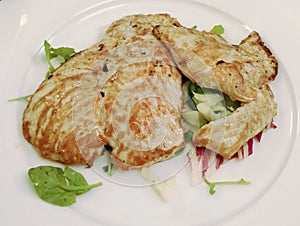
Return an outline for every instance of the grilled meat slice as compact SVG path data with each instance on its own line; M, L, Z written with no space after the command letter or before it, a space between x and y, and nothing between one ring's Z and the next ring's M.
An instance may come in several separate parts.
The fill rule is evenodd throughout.
M210 32L200 31L194 29L183 27L165 26L157 25L153 31L154 35L166 45L181 72L192 81L202 87L211 88L220 90L228 95L234 100L239 100L243 102L247 102L255 99L257 94L257 88L275 79L277 72L278 63L267 47L265 46L257 32L253 32L238 45L233 45L229 43L221 36Z
M95 111L96 106L106 108L100 102L99 95L104 93L100 90L105 86L107 80L112 87L114 83L111 77L117 78L124 68L131 68L129 81L123 76L119 83L133 82L136 73L132 64L139 69L138 73L147 72L152 68L154 64L139 61L153 61L152 49L153 45L161 50L165 49L152 34L153 27L157 25L169 26L180 26L177 20L166 14L156 14L154 15L134 15L125 17L112 23L101 40L89 48L80 52L61 65L48 80L44 80L32 97L23 114L23 122L22 126L25 139L39 152L42 157L67 164L91 164L103 149L104 145L111 142L99 124L101 120ZM162 76L167 79L170 72L170 82L179 85L178 72L176 68L168 62L160 62L165 70L156 75L156 70L150 73L158 77ZM176 144L167 146L173 151L168 152L171 156L175 149L181 146L180 142L183 138L179 136ZM148 161L152 163L164 159L160 157L154 157ZM176 104L176 112L170 113L177 117L179 109ZM175 119L176 129L180 124L179 119ZM110 145L121 151L120 145ZM114 157L118 160L118 153ZM141 48L138 52L135 48ZM159 106L153 104L154 108ZM147 160L143 163L147 165Z
M257 90L257 98L250 102L244 103L235 111L230 115L224 118L212 121L202 127L194 134L193 141L196 146L201 147L205 147L218 153L228 159L236 153L240 148L243 145L251 138L252 138L260 132L268 128L268 127L272 122L277 113L277 105L274 100L274 96L272 91L268 85L264 85Z

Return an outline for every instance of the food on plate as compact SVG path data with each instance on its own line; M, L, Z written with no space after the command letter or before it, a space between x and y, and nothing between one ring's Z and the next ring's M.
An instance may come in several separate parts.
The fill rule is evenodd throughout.
M211 182L206 179L204 179L204 181L209 187L209 192L212 196L215 192L215 186L218 185L226 185L224 184L229 185L229 184L231 185L235 184L240 185L249 185L250 183L250 181L247 181L242 178L238 181L225 181L215 182Z
M265 85L257 90L257 96L255 100L244 103L228 116L210 122L201 127L198 131L194 133L194 144L199 147L205 147L216 152L226 158L229 159L250 139L256 136L260 132L267 128L272 123L277 111L277 106L274 100L274 96L268 85Z
M185 116L197 113L201 128L194 133L193 140L194 145L198 147L204 147L216 152L225 158L229 159L250 139L262 131L269 127L277 113L277 106L274 100L274 96L270 88L267 84L275 79L278 71L278 64L276 59L262 41L258 33L254 31L238 45L229 44L225 39L218 35L211 32L199 31L191 28L167 26L162 26L158 25L154 29L155 36L162 41L169 50L176 64L183 74L193 82L202 87L220 91L224 93L206 91L203 96L193 91L193 100L197 108L193 111L184 112ZM228 111L228 107L225 103L227 99L236 106ZM185 117L190 120L192 117Z
M32 184L38 195L41 199L49 203L60 206L67 206L71 205L76 202L76 196L86 193L92 189L103 185L101 182L94 184L89 185L85 179L82 174L67 166L63 169L58 167L50 166L40 166L33 168L29 168L28 175Z
M99 134L102 140L112 148L111 157L119 168L126 169L137 167L146 166L172 157L176 151L184 146L183 129L182 129L180 112L182 107L181 100L181 76L175 67L159 62L143 62L141 63L131 64L119 71L101 88L102 96L100 94L95 110L99 130L104 132Z
M117 167L126 170L148 166L173 157L184 148L188 137L192 137L193 145L209 149L229 159L247 142L269 126L276 114L277 106L268 83L276 78L278 63L257 32L253 32L238 45L231 44L218 34L185 27L168 14L144 14L126 16L112 23L100 41L89 48L73 55L55 70L49 70L51 74L41 84L30 100L23 114L23 135L44 158L68 164L87 164L91 166L95 160L104 150L108 150L111 158Z
M125 17L112 23L101 40L91 47L74 55L54 71L39 87L30 100L23 114L23 133L25 138L39 152L42 157L67 164L92 164L96 157L100 155L105 146L112 147L111 155L122 168L126 169L140 167L155 163L172 157L177 150L183 147L184 140L180 114L181 110L181 74L172 61L167 50L152 34L153 27L159 25L181 26L178 21L166 14L156 14L154 15L133 15ZM132 131L129 136L123 136L128 129ZM134 97L124 101L124 96ZM130 120L129 127L123 120ZM136 139L133 143L131 138ZM128 109L129 105L133 109Z
M238 100L246 102L256 99L257 89L266 83L275 79L277 72L277 62L275 58L264 44L257 32L253 32L238 45L233 45L229 43L221 36L211 32L201 31L184 27L164 26L159 25L154 28L154 35L163 42L170 52L176 64L185 76L202 87L217 89L230 96L234 100Z

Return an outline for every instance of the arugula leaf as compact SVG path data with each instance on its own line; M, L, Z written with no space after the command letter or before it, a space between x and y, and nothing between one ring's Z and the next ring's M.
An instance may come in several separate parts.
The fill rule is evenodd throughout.
M197 25L195 25L191 28L194 30L198 29L197 28Z
M30 95L28 95L16 98L11 99L7 100L10 102L17 101L25 101L27 104L32 96L32 94Z
M224 33L224 27L221 25L216 25L209 31L216 34L221 35Z
M215 192L215 187L216 185L235 184L244 185L248 185L251 183L247 181L242 178L238 181L230 181L214 182L209 182L205 177L204 181L209 187L209 192L212 196Z
M63 47L55 48L51 47L50 43L45 40L44 41L44 49L48 66L48 71L46 75L46 79L47 77L48 79L55 70L55 68L51 62L52 59L57 58L59 61L59 57L61 59L60 62L61 63L73 56L76 53L74 49L69 47Z
M225 30L223 26L221 25L214 25L214 27L209 31L216 34L221 35L223 34ZM197 30L197 25L194 25L192 28L192 29Z
M28 174L32 184L34 187L39 197L43 200L49 203L60 206L68 206L76 202L76 196L85 193L91 189L103 185L100 183L89 185L81 174L70 168L67 165L63 171L60 167L46 166L37 166L39 167L29 169Z
M48 70L45 77L47 79L51 77L53 72L55 71L55 67L54 66L51 62L52 59L57 58L60 62L61 63L73 56L76 53L74 49L69 47L63 47L55 48L51 47L50 43L45 40L44 41L44 49L48 66ZM7 100L10 102L17 101L24 101L27 103L28 103L32 95L33 94L11 99ZM60 57L60 61L59 59Z
M51 54L52 52L53 56L56 56L54 57L60 56L65 60L69 59L69 58L75 54L75 50L73 48L67 47L60 47L58 48L50 48Z
M51 49L50 51L51 47L50 45L45 39L44 41L44 49L46 57L46 61L47 60L49 73L52 73L55 69L51 62L51 59L55 58L58 55L53 55L55 54L51 53Z

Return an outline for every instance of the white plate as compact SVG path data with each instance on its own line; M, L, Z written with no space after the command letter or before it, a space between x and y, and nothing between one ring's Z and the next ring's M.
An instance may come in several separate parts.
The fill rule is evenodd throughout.
M267 191L277 178L284 166L294 144L297 126L297 111L293 89L283 65L280 64L279 74L272 86L278 105L278 114L275 119L277 129L269 131L263 135L262 142L254 145L254 155L242 161L235 161L225 164L210 180L236 180L242 178L252 181L250 186L230 186L216 187L217 191L214 196L209 195L207 184L202 184L192 188L186 168L177 175L177 188L176 195L172 201L166 203L157 196L150 187L135 188L118 185L107 181L91 170L78 168L91 182L102 181L104 185L79 198L77 203L68 209L75 215L79 214L100 225L204 225L216 223L231 217L249 206ZM50 30L45 28L44 38L50 41L53 46L65 45L74 47L78 50L85 48L100 39L106 28L112 21L129 14L166 12L177 18L183 25L190 27L197 25L199 29L209 30L216 24L222 24L225 28L224 37L229 41L236 44L250 33L250 28L234 18L216 9L198 3L185 1L173 1L171 6L168 2L138 1L107 1L93 5L78 12L71 17L65 18L57 28ZM19 182L12 178L10 183L13 187L10 192L21 192L22 201L28 202L32 211L42 211L41 207L50 211L61 211L56 207L45 204L35 196L34 192L27 180L26 173L29 167L45 164L54 164L40 158L24 140L21 133L20 125L24 103L10 103L8 109L16 111L16 116L12 116L8 110L1 113L5 116L10 115L1 132L2 136L5 140L3 149L13 146L17 154L13 153L11 157L19 167L11 170L18 176ZM31 46L36 46L36 54L26 56L32 60L27 60L28 65L20 64L25 67L5 69L6 71L15 74L4 90L15 90L14 94L23 95L33 92L42 80L47 67L42 58L42 42ZM15 87L13 82L19 81L22 76L20 87ZM14 47L10 54L10 60L16 51ZM20 144L13 139L19 136ZM6 168L10 168L9 163L4 163ZM6 187L0 192L9 192ZM5 81L6 77L2 76L1 82ZM20 212L22 208L15 206ZM20 26L19 33L23 32ZM2 172L4 177L7 172ZM23 210L23 214L29 211ZM19 170L17 174L14 170ZM3 199L8 202L8 198ZM14 145L9 144L11 141Z

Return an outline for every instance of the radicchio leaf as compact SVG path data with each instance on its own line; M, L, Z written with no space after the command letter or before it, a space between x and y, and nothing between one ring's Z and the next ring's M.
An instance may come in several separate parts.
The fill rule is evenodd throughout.
M260 142L264 131L260 131L257 135L250 139L241 147L239 151L232 156L229 160L216 153L204 147L196 147L193 151L188 153L187 156L188 157L191 171L192 182L193 186L203 182L204 178L207 178L217 171L223 164L234 159L242 160L253 154L254 139ZM272 122L268 128L277 128L277 126Z

